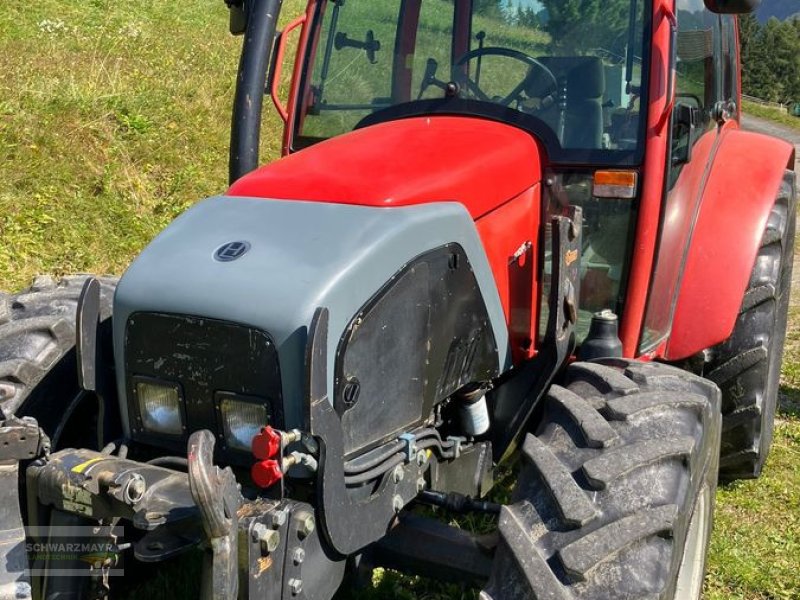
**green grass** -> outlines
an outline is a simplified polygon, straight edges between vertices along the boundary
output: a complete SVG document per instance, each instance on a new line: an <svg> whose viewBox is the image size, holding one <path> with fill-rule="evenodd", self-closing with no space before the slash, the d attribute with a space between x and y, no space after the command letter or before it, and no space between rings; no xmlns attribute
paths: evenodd
<svg viewBox="0 0 800 600"><path fill-rule="evenodd" d="M796 129L800 132L800 117L785 113L777 109L746 101L743 101L743 110L747 113L757 117L763 118L770 121Z"/></svg>
<svg viewBox="0 0 800 600"><path fill-rule="evenodd" d="M80 271L120 272L150 239L194 201L225 189L230 109L240 41L228 35L223 0L202 0L172 3L159 0L45 0L31 4L11 3L0 11L0 182L0 286L17 289L38 272L62 273ZM270 123L273 135L266 135L265 156L275 156L279 145L273 117ZM289 1L289 9L298 7L297 0Z"/></svg>
<svg viewBox="0 0 800 600"><path fill-rule="evenodd" d="M0 15L0 289L21 289L36 273L103 272L119 273L151 238L194 201L226 189L229 114L240 41L227 35L227 16L222 0L175 2L159 0L41 0L33 3L7 2ZM800 599L800 312L800 294L795 290L783 377L782 404L773 451L763 479L722 487L717 496L717 521L710 558L707 597L713 599ZM473 592L380 571L371 590L356 597L451 599L474 596ZM155 599L185 596L196 576L160 576L157 589L148 588L147 595ZM278 119L272 114L266 119L263 156L274 159L279 149ZM301 9L301 0L285 0L284 21ZM800 127L800 119L786 116L787 123Z"/></svg>

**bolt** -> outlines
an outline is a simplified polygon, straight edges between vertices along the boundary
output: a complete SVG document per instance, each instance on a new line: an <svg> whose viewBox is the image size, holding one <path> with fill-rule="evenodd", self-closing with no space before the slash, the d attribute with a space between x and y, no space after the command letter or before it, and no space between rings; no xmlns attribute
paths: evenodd
<svg viewBox="0 0 800 600"><path fill-rule="evenodd" d="M305 558L305 551L299 547L294 549L292 556L292 559L295 565L300 565L304 562Z"/></svg>
<svg viewBox="0 0 800 600"><path fill-rule="evenodd" d="M394 495L392 502L392 506L395 513L399 513L403 509L404 505L403 499L398 495Z"/></svg>
<svg viewBox="0 0 800 600"><path fill-rule="evenodd" d="M393 480L396 485L403 481L405 474L404 469L402 465L398 465L393 472Z"/></svg>
<svg viewBox="0 0 800 600"><path fill-rule="evenodd" d="M315 528L315 521L313 515L306 512L298 513L297 519L299 524L298 529L298 535L302 540L312 534Z"/></svg>
<svg viewBox="0 0 800 600"><path fill-rule="evenodd" d="M301 579L290 579L288 582L288 586L293 596L299 595L302 591L302 587L303 583Z"/></svg>
<svg viewBox="0 0 800 600"><path fill-rule="evenodd" d="M145 513L145 520L151 523L156 522L160 522L164 521L165 517L163 513L156 511L150 511Z"/></svg>
<svg viewBox="0 0 800 600"><path fill-rule="evenodd" d="M426 487L426 483L425 479L421 477L417 481L416 487L418 493L423 491Z"/></svg>
<svg viewBox="0 0 800 600"><path fill-rule="evenodd" d="M134 474L127 482L124 493L125 498L129 503L134 504L142 498L146 490L146 483L142 476L138 474Z"/></svg>
<svg viewBox="0 0 800 600"><path fill-rule="evenodd" d="M279 532L268 528L267 526L261 523L257 523L253 527L251 531L252 538L254 542L260 542L262 553L267 554L274 552L277 548L280 542L280 536Z"/></svg>
<svg viewBox="0 0 800 600"><path fill-rule="evenodd" d="M427 463L428 458L427 455L426 451L422 450L417 453L417 465L420 467L424 467Z"/></svg>
<svg viewBox="0 0 800 600"><path fill-rule="evenodd" d="M274 528L280 528L286 523L287 519L287 510L276 510L271 513L271 523Z"/></svg>
<svg viewBox="0 0 800 600"><path fill-rule="evenodd" d="M260 541L262 534L266 532L268 528L262 523L257 523L252 526L251 532L251 538L254 543Z"/></svg>

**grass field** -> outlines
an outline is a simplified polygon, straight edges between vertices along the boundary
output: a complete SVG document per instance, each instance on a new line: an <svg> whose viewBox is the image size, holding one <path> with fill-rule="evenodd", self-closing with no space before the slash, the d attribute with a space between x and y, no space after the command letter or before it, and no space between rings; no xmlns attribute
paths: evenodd
<svg viewBox="0 0 800 600"><path fill-rule="evenodd" d="M20 289L37 273L101 272L119 273L151 238L194 201L225 189L229 117L240 41L227 35L227 17L222 0L175 2L158 0L42 0L32 3L6 2L0 16L0 289ZM764 478L757 482L736 483L718 490L717 517L706 588L707 599L790 600L800 597L800 294L796 285L783 375L782 400L774 447ZM472 592L384 574L370 598L472 598ZM276 157L279 141L276 117L268 117L262 155ZM299 10L301 0L285 0L284 21ZM149 593L152 598L173 597L168 591Z"/></svg>

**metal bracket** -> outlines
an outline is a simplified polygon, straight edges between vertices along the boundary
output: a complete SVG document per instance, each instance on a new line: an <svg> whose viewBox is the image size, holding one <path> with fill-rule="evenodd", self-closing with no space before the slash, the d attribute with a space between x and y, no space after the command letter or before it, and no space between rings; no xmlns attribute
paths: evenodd
<svg viewBox="0 0 800 600"><path fill-rule="evenodd" d="M282 598L281 591L283 584L283 569L286 559L289 519L291 512L291 505L280 504L277 500L258 499L254 501L243 503L240 509L239 522L239 573L240 583L239 598L243 600L252 600L268 598Z"/></svg>
<svg viewBox="0 0 800 600"><path fill-rule="evenodd" d="M101 329L101 284L93 277L89 277L84 283L77 305L76 324L76 347L78 382L81 389L95 395L97 400L98 419L97 423L98 447L102 447L107 443L109 434L113 437L119 417L118 412L118 405L114 400L116 396L116 381L112 368L113 358L104 354L109 352L105 349L103 336L108 334ZM67 421L71 411L84 400L84 394L79 394L70 407L62 421L62 425ZM61 426L54 435L54 442L61 433Z"/></svg>
<svg viewBox="0 0 800 600"><path fill-rule="evenodd" d="M405 433L400 435L398 439L405 443L406 462L412 462L416 457L416 435L409 433Z"/></svg>
<svg viewBox="0 0 800 600"><path fill-rule="evenodd" d="M551 285L548 301L548 320L544 338L537 355L510 372L508 376L499 380L491 393L491 405L493 409L493 451L496 457L502 457L500 462L509 456L516 446L538 402L543 396L554 378L567 362L575 347L574 330L578 316L580 279L582 212L580 207L570 207L571 214L567 216L557 216L552 219L552 262Z"/></svg>
<svg viewBox="0 0 800 600"><path fill-rule="evenodd" d="M375 565L459 583L471 582L481 585L489 579L497 536L476 536L458 528L449 526L438 520L404 513L395 527L382 539L368 549L369 562Z"/></svg>
<svg viewBox="0 0 800 600"><path fill-rule="evenodd" d="M0 570L0 598L12 598L23 600L31 598L32 591L29 577L26 573L28 568L28 558L25 551L25 533L20 509L19 486L19 461L32 459L48 454L50 447L49 439L39 427L35 419L29 418L18 418L11 416L0 423L0 486L3 490L2 501L3 509L0 513L0 562L3 566Z"/></svg>
<svg viewBox="0 0 800 600"><path fill-rule="evenodd" d="M230 468L221 469L213 465L215 437L209 430L202 430L193 433L190 437L188 445L189 487L193 498L200 512L202 524L209 541L211 553L206 553L201 596L204 600L227 600L238 596L238 514L241 498L235 476Z"/></svg>
<svg viewBox="0 0 800 600"><path fill-rule="evenodd" d="M344 465L344 436L340 419L328 397L327 384L327 343L329 314L326 308L318 308L310 325L306 359L307 381L307 399L306 404L308 428L320 443L320 468L318 472L318 509L322 533L334 551L343 556L351 555L384 536L387 528L401 508L417 496L417 481L421 475L421 467L413 460L406 468L409 472L394 482L385 480L366 502L361 495L350 493L345 484Z"/></svg>
<svg viewBox="0 0 800 600"><path fill-rule="evenodd" d="M49 453L50 447L50 441L46 434L40 429L36 420L30 417L19 418L12 416L0 422L0 462L10 461L31 460Z"/></svg>
<svg viewBox="0 0 800 600"><path fill-rule="evenodd" d="M98 347L97 340L97 335L100 317L100 284L95 278L91 277L85 281L78 301L76 325L76 348L78 367L78 378L81 388L88 391L98 391L97 368Z"/></svg>

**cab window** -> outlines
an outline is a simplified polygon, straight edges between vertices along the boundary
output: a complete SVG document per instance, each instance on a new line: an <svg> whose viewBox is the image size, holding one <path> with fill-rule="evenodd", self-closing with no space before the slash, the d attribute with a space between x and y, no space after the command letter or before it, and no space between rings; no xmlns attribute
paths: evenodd
<svg viewBox="0 0 800 600"><path fill-rule="evenodd" d="M449 113L502 119L538 135L555 162L631 164L641 161L644 139L644 120L641 107L646 105L646 31L650 22L645 0L607 0L600 11L594 2L565 11L560 0L379 0L328 0L319 4L315 22L316 38L308 47L294 134L294 150L352 130L360 125L396 118L397 112L430 113L443 108Z"/></svg>

